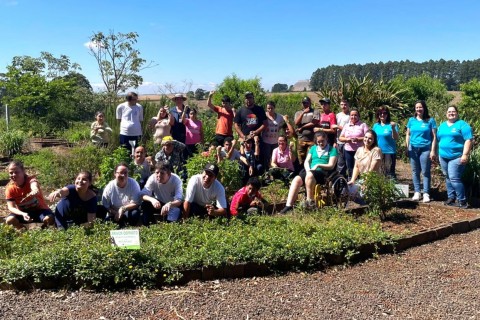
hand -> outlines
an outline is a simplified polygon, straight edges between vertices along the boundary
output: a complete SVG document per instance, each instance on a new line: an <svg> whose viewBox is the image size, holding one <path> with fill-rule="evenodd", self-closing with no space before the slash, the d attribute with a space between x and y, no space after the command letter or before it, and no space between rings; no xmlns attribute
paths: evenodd
<svg viewBox="0 0 480 320"><path fill-rule="evenodd" d="M396 124L396 123L392 121L393 122L390 122L391 127L394 128L395 128Z"/></svg>
<svg viewBox="0 0 480 320"><path fill-rule="evenodd" d="M159 201L155 199L155 201L154 199L151 203L152 205L155 209L159 209L161 206L161 205L160 201Z"/></svg>
<svg viewBox="0 0 480 320"><path fill-rule="evenodd" d="M48 197L49 201L51 202L55 202L56 198L61 198L61 194L59 190L58 190L51 192Z"/></svg>
<svg viewBox="0 0 480 320"><path fill-rule="evenodd" d="M29 194L30 196L34 196L39 193L39 190L37 186L31 186L31 190Z"/></svg>
<svg viewBox="0 0 480 320"><path fill-rule="evenodd" d="M171 203L169 202L167 203L163 206L161 210L161 214L162 216L166 216L171 208Z"/></svg>
<svg viewBox="0 0 480 320"><path fill-rule="evenodd" d="M435 152L431 151L430 154L430 158L432 162L436 162L436 160L437 156L436 156Z"/></svg>
<svg viewBox="0 0 480 320"><path fill-rule="evenodd" d="M24 212L23 217L26 222L31 222L32 220L32 219L26 212L25 214Z"/></svg>
<svg viewBox="0 0 480 320"><path fill-rule="evenodd" d="M468 160L468 155L463 154L461 157L460 162L462 164L467 164L469 159Z"/></svg>
<svg viewBox="0 0 480 320"><path fill-rule="evenodd" d="M232 145L232 147L233 149L236 144L237 142L234 138L231 143Z"/></svg>
<svg viewBox="0 0 480 320"><path fill-rule="evenodd" d="M253 171L253 166L249 166L249 175L252 176L254 172Z"/></svg>
<svg viewBox="0 0 480 320"><path fill-rule="evenodd" d="M257 143L259 142L259 136L254 136L254 142Z"/></svg>
<svg viewBox="0 0 480 320"><path fill-rule="evenodd" d="M209 96L210 97L214 95L216 91L210 91Z"/></svg>
<svg viewBox="0 0 480 320"><path fill-rule="evenodd" d="M283 119L287 124L289 122L288 115L283 115Z"/></svg>
<svg viewBox="0 0 480 320"><path fill-rule="evenodd" d="M222 146L217 146L216 148L217 152L220 152L222 148Z"/></svg>
<svg viewBox="0 0 480 320"><path fill-rule="evenodd" d="M213 205L209 204L208 203L205 207L207 210L207 214L211 216L214 214L215 207Z"/></svg>
<svg viewBox="0 0 480 320"><path fill-rule="evenodd" d="M352 180L351 180L346 183L349 185L353 185L355 182Z"/></svg>

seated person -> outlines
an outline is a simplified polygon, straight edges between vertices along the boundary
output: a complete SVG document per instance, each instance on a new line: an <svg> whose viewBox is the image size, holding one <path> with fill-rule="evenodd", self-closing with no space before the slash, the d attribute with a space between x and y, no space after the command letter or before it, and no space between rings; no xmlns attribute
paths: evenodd
<svg viewBox="0 0 480 320"><path fill-rule="evenodd" d="M237 160L238 161L240 160L241 156L240 152L235 148L236 141L231 137L227 137L224 139L224 143L223 147L219 146L217 148L217 156L218 162L223 161L221 160L227 159L233 161Z"/></svg>
<svg viewBox="0 0 480 320"><path fill-rule="evenodd" d="M373 171L381 174L382 168L382 154L381 150L377 145L377 136L376 132L372 130L367 130L363 139L364 146L358 148L356 152L354 157L355 161L354 167L351 179L348 183L349 187L349 192L353 195L357 196L361 196L358 191L359 191L359 186L357 182L357 178L362 174Z"/></svg>
<svg viewBox="0 0 480 320"><path fill-rule="evenodd" d="M184 159L184 150L187 146L183 143L175 140L170 136L167 136L162 139L162 148L155 156L155 162L168 161L172 165L174 172L180 175L182 179L186 179L186 173L184 169L185 160Z"/></svg>
<svg viewBox="0 0 480 320"><path fill-rule="evenodd" d="M300 187L305 184L306 190L306 208L315 208L315 202L313 198L315 185L318 183L320 184L324 184L329 171L335 168L337 157L337 152L335 148L328 144L327 135L322 131L319 132L315 133L314 140L316 144L312 146L309 150L304 163L304 170L301 171L299 175L294 178L291 184L288 195L286 206L280 213L286 213L293 209L293 203L296 201Z"/></svg>
<svg viewBox="0 0 480 320"><path fill-rule="evenodd" d="M22 162L16 161L11 161L7 168L9 174L10 180L5 190L5 197L9 214L5 220L5 224L13 226L18 229L24 228L23 223L36 222L43 223L44 227L54 224L54 216L52 212L45 202L44 198L36 177L27 175Z"/></svg>
<svg viewBox="0 0 480 320"><path fill-rule="evenodd" d="M218 166L214 164L207 164L204 169L203 173L192 176L189 180L187 185L184 206L185 217L189 217L191 215L203 217L207 216L211 217L218 216L227 216L227 203L225 195L225 190L221 183L215 178L218 176L219 170Z"/></svg>
<svg viewBox="0 0 480 320"><path fill-rule="evenodd" d="M259 137L255 135L254 139L250 138L245 141L242 145L240 151L241 156L240 158L240 162L242 166L243 174L242 182L245 185L249 178L255 176L260 176L263 172L263 166L260 160L260 144Z"/></svg>
<svg viewBox="0 0 480 320"><path fill-rule="evenodd" d="M137 182L139 183L141 189L144 186L148 178L150 177L151 173L151 167L152 167L151 163L148 158L147 160L145 148L143 146L139 146L134 150L134 155L135 173L138 173L140 176Z"/></svg>
<svg viewBox="0 0 480 320"><path fill-rule="evenodd" d="M287 182L294 171L294 163L297 158L294 149L294 145L293 141L289 146L285 135L280 135L278 138L278 147L273 150L269 173L271 179L280 179Z"/></svg>
<svg viewBox="0 0 480 320"><path fill-rule="evenodd" d="M233 197L230 207L230 215L236 216L242 213L252 214L256 214L263 209L264 201L259 191L261 187L261 182L257 177L253 177L248 180L247 185L238 190Z"/></svg>
<svg viewBox="0 0 480 320"><path fill-rule="evenodd" d="M153 219L153 213L159 213L168 222L175 222L180 220L181 216L181 207L183 200L183 195L182 182L178 175L172 173L172 168L170 163L166 161L160 162L155 165L155 173L150 176L145 185L142 191L142 197L143 201L142 205L143 217L143 224L148 226Z"/></svg>
<svg viewBox="0 0 480 320"><path fill-rule="evenodd" d="M95 114L96 121L91 124L90 136L92 143L98 146L107 147L111 140L112 130L109 125L105 121L105 116L104 112L99 111Z"/></svg>
<svg viewBox="0 0 480 320"><path fill-rule="evenodd" d="M48 197L51 202L55 202L56 198L61 199L55 209L55 220L58 229L66 230L69 226L69 222L78 225L90 224L95 220L97 209L97 195L92 189L92 174L87 171L81 171L77 176L75 180L75 184L66 186L51 193Z"/></svg>
<svg viewBox="0 0 480 320"><path fill-rule="evenodd" d="M127 224L131 226L137 226L140 216L139 203L140 205L140 188L137 182L132 178L128 177L128 165L125 163L120 163L115 167L114 174L115 179L109 182L105 188L102 197L103 210L106 210L106 221L116 221L122 228Z"/></svg>
<svg viewBox="0 0 480 320"><path fill-rule="evenodd" d="M212 155L217 154L216 152L218 152L215 150L218 150L218 145L216 141L214 141L211 143L207 142L206 144L205 142L204 151L200 154L204 157L208 157ZM218 159L218 154L217 157Z"/></svg>

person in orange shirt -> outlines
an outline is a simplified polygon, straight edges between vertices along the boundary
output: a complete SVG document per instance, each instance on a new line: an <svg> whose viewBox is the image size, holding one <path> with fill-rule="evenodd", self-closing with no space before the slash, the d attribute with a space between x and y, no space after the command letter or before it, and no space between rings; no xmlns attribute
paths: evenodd
<svg viewBox="0 0 480 320"><path fill-rule="evenodd" d="M215 91L210 91L207 102L208 107L217 114L217 121L215 133L215 140L219 146L223 146L225 138L230 137L233 139L233 121L235 114L235 109L231 105L231 100L229 96L223 96L222 101L222 106L217 106L213 105L212 101L212 97L215 93Z"/></svg>
<svg viewBox="0 0 480 320"><path fill-rule="evenodd" d="M8 171L10 179L5 191L5 196L7 203L7 208L10 213L5 220L6 224L11 225L18 229L24 228L23 223L38 222L43 222L43 226L54 225L54 214L47 205L44 199L41 189L35 176L30 176L26 174L23 163L16 161L12 161L8 167Z"/></svg>

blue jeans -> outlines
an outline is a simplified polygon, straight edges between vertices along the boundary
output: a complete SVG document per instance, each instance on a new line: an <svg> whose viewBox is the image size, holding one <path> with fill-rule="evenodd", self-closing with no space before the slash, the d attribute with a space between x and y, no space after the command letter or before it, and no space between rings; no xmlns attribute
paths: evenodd
<svg viewBox="0 0 480 320"><path fill-rule="evenodd" d="M412 172L412 175L414 187L414 192L421 192L420 177L420 171L423 176L423 192L428 194L430 190L431 180L431 166L430 153L431 149L430 146L418 148L410 146L409 155Z"/></svg>
<svg viewBox="0 0 480 320"><path fill-rule="evenodd" d="M454 159L446 159L441 157L439 158L442 171L446 178L446 183L448 198L451 199L456 199L461 202L466 201L465 190L464 185L462 181L462 176L466 166L460 163L461 157Z"/></svg>

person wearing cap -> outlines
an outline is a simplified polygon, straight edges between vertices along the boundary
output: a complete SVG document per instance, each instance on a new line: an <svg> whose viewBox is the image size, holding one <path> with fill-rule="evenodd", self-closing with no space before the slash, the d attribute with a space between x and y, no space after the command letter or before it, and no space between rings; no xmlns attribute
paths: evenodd
<svg viewBox="0 0 480 320"><path fill-rule="evenodd" d="M297 145L298 160L300 165L303 165L305 159L307 155L308 150L314 143L314 126L318 123L319 115L318 110L314 110L311 106L311 99L306 95L302 100L303 109L295 113L294 118L296 128L296 132L298 136L298 147Z"/></svg>
<svg viewBox="0 0 480 320"><path fill-rule="evenodd" d="M191 215L203 217L227 216L227 203L225 194L225 190L222 184L216 179L220 170L217 165L209 163L205 167L202 174L198 174L191 177L188 182L186 190L186 194L184 202L184 209L185 217L187 218Z"/></svg>
<svg viewBox="0 0 480 320"><path fill-rule="evenodd" d="M182 182L179 176L173 173L171 164L167 161L156 163L155 168L155 172L148 179L142 191L142 198L143 224L148 226L152 222L154 213L159 213L168 222L176 222L180 220L183 200L183 195Z"/></svg>
<svg viewBox="0 0 480 320"><path fill-rule="evenodd" d="M322 109L319 120L318 125L314 128L314 132L322 131L327 134L328 142L331 146L335 146L336 140L336 132L337 124L335 114L331 110L330 106L331 102L329 98L323 98L319 101Z"/></svg>
<svg viewBox="0 0 480 320"><path fill-rule="evenodd" d="M143 107L137 103L138 99L138 95L134 92L129 92L126 97L127 101L123 103L118 105L116 109L116 118L120 125L120 134L119 139L120 145L126 148L130 148L129 141L135 141L136 145L140 141L142 133L142 128L141 123L143 120Z"/></svg>
<svg viewBox="0 0 480 320"><path fill-rule="evenodd" d="M217 120L215 132L215 140L218 144L220 146L224 145L225 138L229 137L233 138L233 121L235 114L235 110L232 106L230 97L225 94L222 98L222 106L215 106L212 102L212 98L216 91L210 91L207 102L208 107L214 112L217 113Z"/></svg>
<svg viewBox="0 0 480 320"><path fill-rule="evenodd" d="M264 110L261 106L255 105L254 96L253 92L245 92L245 105L241 109L237 111L233 120L235 129L241 140L244 141L248 138L252 138L255 136L261 137L260 136L267 124L267 118Z"/></svg>
<svg viewBox="0 0 480 320"><path fill-rule="evenodd" d="M158 162L167 161L171 164L174 169L174 172L178 174L183 178L186 179L186 173L184 169L184 163L183 152L186 147L185 144L175 140L171 136L167 136L162 139L162 148L155 156L155 161Z"/></svg>
<svg viewBox="0 0 480 320"><path fill-rule="evenodd" d="M350 119L349 111L350 113L349 103L347 99L342 99L340 103L341 111L336 114L337 128L337 170L341 175L346 176L347 167L345 161L344 152L345 142L340 141L340 136L341 132L345 126L349 123Z"/></svg>
<svg viewBox="0 0 480 320"><path fill-rule="evenodd" d="M175 94L172 98L176 105L170 109L170 113L174 120L173 124L171 128L171 135L173 139L184 144L185 144L186 140L186 128L184 124L181 119L183 113L185 113L185 117L187 118L189 117L190 109L189 107L184 105L184 102L188 99L182 94Z"/></svg>

